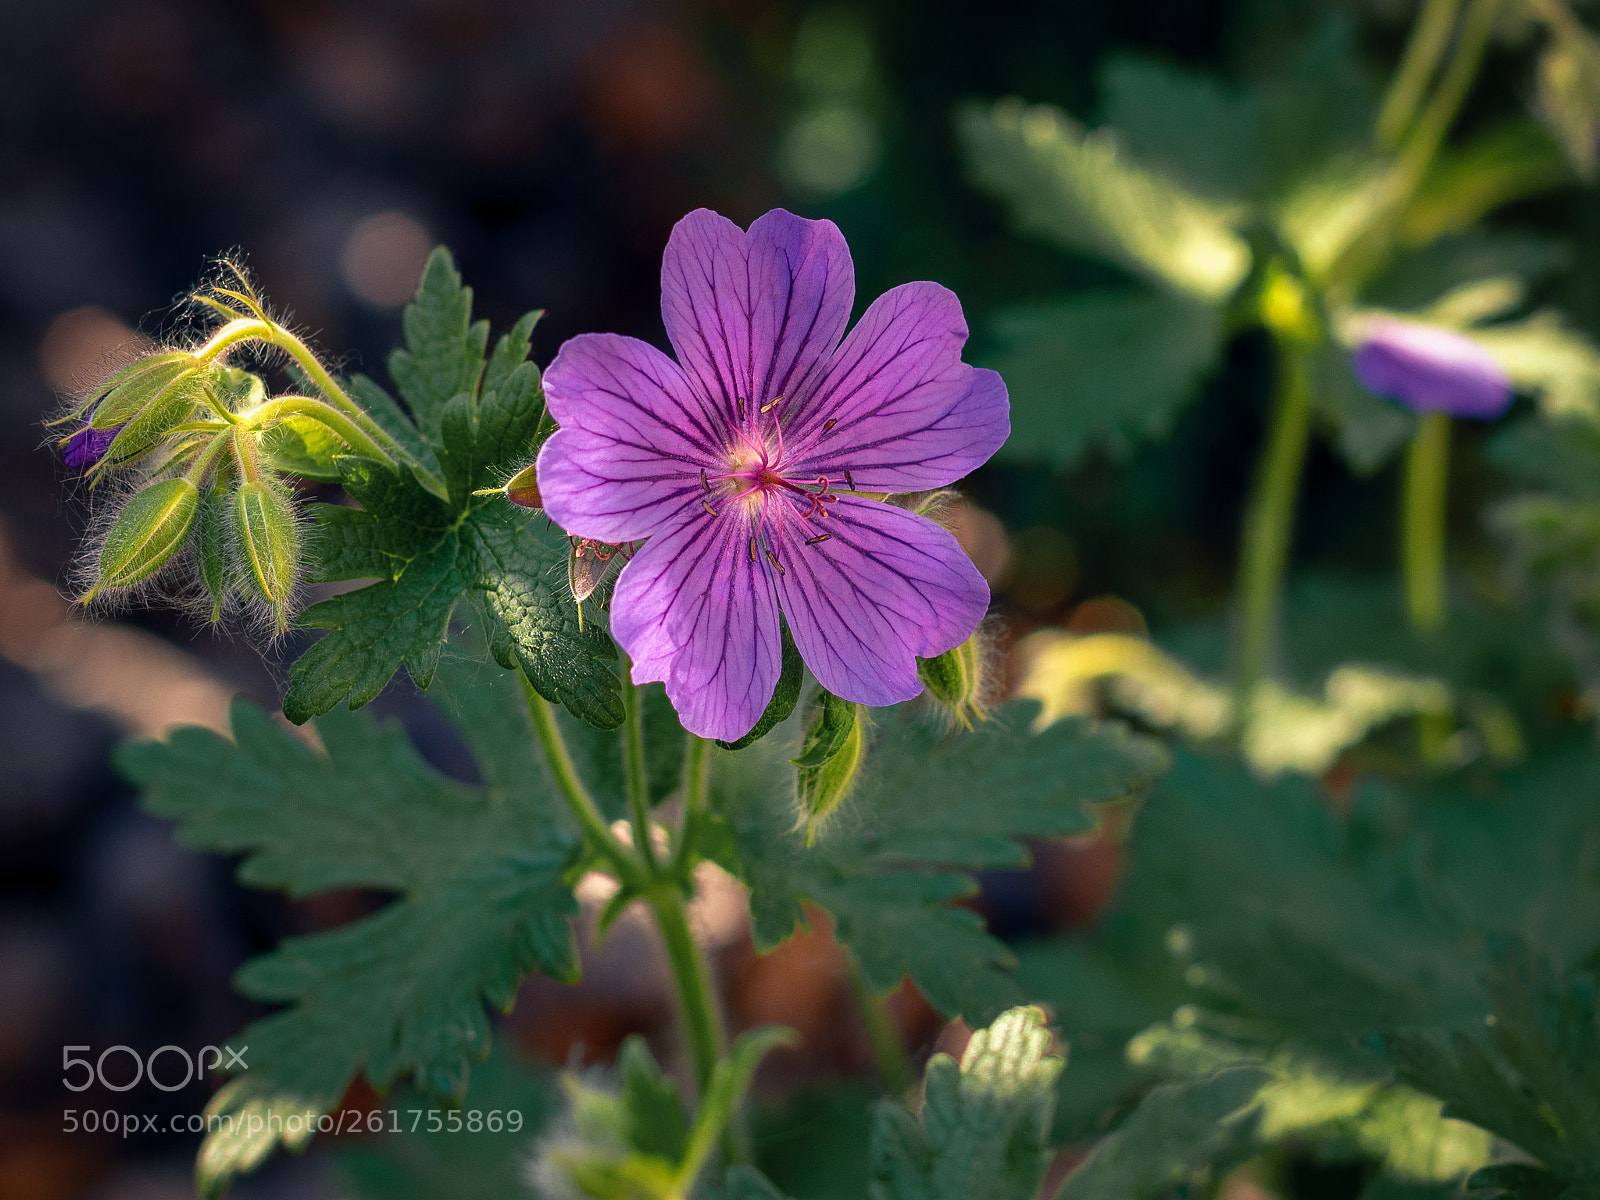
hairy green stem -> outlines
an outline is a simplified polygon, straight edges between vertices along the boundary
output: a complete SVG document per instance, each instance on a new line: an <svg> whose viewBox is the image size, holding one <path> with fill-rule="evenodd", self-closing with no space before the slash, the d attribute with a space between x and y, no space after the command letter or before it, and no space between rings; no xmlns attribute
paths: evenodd
<svg viewBox="0 0 1600 1200"><path fill-rule="evenodd" d="M650 832L648 781L643 734L642 692L631 680L629 668L625 662L622 683L625 717L623 728L623 742L626 784L636 848L652 876L658 875L658 862Z"/></svg>
<svg viewBox="0 0 1600 1200"><path fill-rule="evenodd" d="M1430 632L1443 624L1446 614L1445 540L1447 485L1451 418L1445 412L1423 414L1408 448L1405 465L1401 531L1407 612L1414 629Z"/></svg>
<svg viewBox="0 0 1600 1200"><path fill-rule="evenodd" d="M682 894L674 883L661 880L650 887L647 897L661 934L680 1001L680 1013L686 1033L698 1094L703 1095L716 1065L727 1049L725 1027L708 966L690 930Z"/></svg>
<svg viewBox="0 0 1600 1200"><path fill-rule="evenodd" d="M385 448L384 458L407 463L435 490L443 495L443 483L420 464L358 404L348 395L305 343L287 330L268 320L241 317L224 325L194 353L197 358L207 362L213 361L231 346L248 341L261 341L286 351L327 398L331 405L349 418L375 442Z"/></svg>
<svg viewBox="0 0 1600 1200"><path fill-rule="evenodd" d="M325 402L311 397L297 396L277 397L242 415L242 419L256 427L263 427L285 416L300 415L309 417L324 425L359 453L379 461L395 462L393 457L354 422Z"/></svg>
<svg viewBox="0 0 1600 1200"><path fill-rule="evenodd" d="M706 807L709 781L709 757L710 741L686 732L686 745L683 778L683 813L672 866L672 875L681 877L687 873L691 865L689 861L692 851L690 835L698 815Z"/></svg>
<svg viewBox="0 0 1600 1200"><path fill-rule="evenodd" d="M1394 149L1400 144L1413 119L1448 45L1461 0L1425 0L1387 94L1376 124L1376 137L1379 145L1386 149Z"/></svg>
<svg viewBox="0 0 1600 1200"><path fill-rule="evenodd" d="M849 982L861 1016L881 1082L886 1092L893 1094L903 1094L913 1083L907 1052L900 1034L893 1021L884 998L873 991L867 982L853 954L846 950Z"/></svg>
<svg viewBox="0 0 1600 1200"><path fill-rule="evenodd" d="M1240 632L1234 684L1234 726L1241 730L1246 723L1254 693L1265 671L1270 651L1293 523L1296 498L1311 428L1312 398L1308 349L1288 338L1278 339L1278 385L1272 425L1244 522L1237 589L1240 609Z"/></svg>
<svg viewBox="0 0 1600 1200"><path fill-rule="evenodd" d="M518 672L535 734L558 789L575 817L592 849L604 857L622 884L637 891L645 891L651 881L643 862L614 835L577 772L569 751L556 723L552 707L532 686L524 674Z"/></svg>

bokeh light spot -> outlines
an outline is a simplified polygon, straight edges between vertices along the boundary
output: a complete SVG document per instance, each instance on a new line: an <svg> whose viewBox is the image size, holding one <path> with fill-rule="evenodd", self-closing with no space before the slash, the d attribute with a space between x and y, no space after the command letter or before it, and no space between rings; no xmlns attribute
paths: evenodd
<svg viewBox="0 0 1600 1200"><path fill-rule="evenodd" d="M432 240L427 230L416 220L399 212L384 212L364 219L352 231L341 253L341 270L346 284L356 296L377 307L392 308L405 303L414 294L422 268L432 247Z"/></svg>

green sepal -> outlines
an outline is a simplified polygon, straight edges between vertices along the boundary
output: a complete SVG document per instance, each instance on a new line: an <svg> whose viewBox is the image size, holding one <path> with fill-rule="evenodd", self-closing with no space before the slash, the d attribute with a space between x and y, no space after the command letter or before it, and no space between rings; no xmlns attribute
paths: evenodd
<svg viewBox="0 0 1600 1200"><path fill-rule="evenodd" d="M273 608L278 633L287 627L286 605L298 577L300 539L294 504L286 490L273 482L253 481L242 484L235 493L231 507L236 548L239 554L242 579Z"/></svg>
<svg viewBox="0 0 1600 1200"><path fill-rule="evenodd" d="M186 478L162 480L136 494L115 520L99 555L99 578L84 599L88 599L105 588L120 588L138 583L156 572L177 552L193 528L199 505L199 494L195 485Z"/></svg>
<svg viewBox="0 0 1600 1200"><path fill-rule="evenodd" d="M842 699L824 690L810 702L808 728L799 756L790 760L797 768L797 794L808 843L813 841L819 827L844 799L859 772L865 752L865 718L863 706Z"/></svg>
<svg viewBox="0 0 1600 1200"><path fill-rule="evenodd" d="M125 463L146 453L177 426L192 418L200 401L192 379L162 393L129 419L110 444L97 469L103 470L114 464Z"/></svg>
<svg viewBox="0 0 1600 1200"><path fill-rule="evenodd" d="M261 434L259 443L265 461L274 471L320 482L339 482L341 477L335 457L352 453L352 449L323 423L308 415L295 414L275 422Z"/></svg>
<svg viewBox="0 0 1600 1200"><path fill-rule="evenodd" d="M220 621L225 598L232 585L234 575L230 539L231 508L228 484L220 476L202 493L197 516L197 557L201 579L212 601L211 623Z"/></svg>
<svg viewBox="0 0 1600 1200"><path fill-rule="evenodd" d="M985 720L983 647L979 635L975 634L953 649L930 659L918 659L918 674L928 693L946 709L954 720L969 730L977 723Z"/></svg>
<svg viewBox="0 0 1600 1200"><path fill-rule="evenodd" d="M150 356L126 367L110 379L89 419L89 427L102 431L125 424L155 401L178 388L195 375L199 368L195 358L186 352L169 352Z"/></svg>
<svg viewBox="0 0 1600 1200"><path fill-rule="evenodd" d="M782 659L780 676L772 697L757 723L747 734L732 742L718 740L717 744L725 750L740 751L763 737L792 714L802 689L804 676L804 664L785 623L781 627Z"/></svg>

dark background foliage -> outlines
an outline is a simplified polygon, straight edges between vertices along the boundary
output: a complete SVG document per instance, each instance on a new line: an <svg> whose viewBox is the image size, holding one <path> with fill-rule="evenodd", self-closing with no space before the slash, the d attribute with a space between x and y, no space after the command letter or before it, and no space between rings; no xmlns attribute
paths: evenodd
<svg viewBox="0 0 1600 1200"><path fill-rule="evenodd" d="M859 303L906 279L937 278L963 295L979 352L994 308L1104 282L1108 269L1011 236L997 207L964 184L950 122L957 101L1017 93L1093 118L1100 69L1127 51L1227 74L1273 59L1329 7L1285 0L1046 0L1000 5L934 0L818 5L735 0L414 0L394 3L12 0L0 6L0 1194L41 1198L183 1195L195 1137L143 1135L124 1141L61 1133L60 1046L189 1047L220 1041L253 1014L229 989L230 971L286 933L348 920L372 898L346 894L293 906L235 888L228 863L182 851L163 824L139 813L107 759L114 741L236 689L275 704L286 665L303 646L218 637L172 611L132 611L85 633L64 621L71 560L93 505L48 447L41 418L123 338L173 333L169 307L223 251L238 250L274 301L342 365L381 374L403 300L429 243L450 244L483 313L501 328L530 306L547 308L533 347L541 363L572 333L607 328L661 341L656 278L661 248L676 218L704 204L745 223L776 204L839 222L856 255ZM998 603L1012 635L1045 624L1121 629L1217 616L1228 598L1239 515L1262 425L1267 347L1244 335L1167 438L1120 462L1096 456L1067 475L1019 463L987 468L969 489L1000 521L973 534L1001 571ZM836 958L818 938L761 961L734 935L721 953L736 1022L785 1019L808 1033L812 1063L780 1065L775 1092L817 1073L860 1071L867 1059ZM577 994L534 982L510 1022L510 1040L534 1057L607 1056L630 1027L671 1032L664 996L637 971L599 961ZM1393 474L1361 482L1320 449L1310 465L1295 558L1325 571L1379 576L1393 569ZM996 880L981 903L1001 933L1017 934L1081 921L1116 866L1106 846L1047 847L1033 876ZM1577 237L1571 268L1547 285L1582 323L1600 316L1600 211L1589 192L1565 191L1501 219ZM1410 4L1333 5L1358 26L1376 83L1398 49ZM1495 50L1466 118L1468 127L1524 106L1515 44ZM400 684L381 700L441 766L460 769L460 746ZM284 1163L240 1188L247 1195L334 1195L338 1185L324 1159ZM1452 500L1469 547L1479 503L1498 486L1465 435ZM142 1087L115 1099L122 1111L193 1113L204 1089L165 1094ZM928 1011L901 995L894 1010L925 1052L938 1030ZM800 1105L773 1144L829 1121Z"/></svg>

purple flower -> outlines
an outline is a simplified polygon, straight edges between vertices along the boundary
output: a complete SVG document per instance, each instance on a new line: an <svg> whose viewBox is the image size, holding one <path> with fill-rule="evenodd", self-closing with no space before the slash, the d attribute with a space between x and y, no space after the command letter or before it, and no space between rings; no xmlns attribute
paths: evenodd
<svg viewBox="0 0 1600 1200"><path fill-rule="evenodd" d="M121 430L121 426L107 429L93 429L86 423L63 442L63 458L66 465L74 469L85 470L92 467L104 457L112 442Z"/></svg>
<svg viewBox="0 0 1600 1200"><path fill-rule="evenodd" d="M1487 350L1461 333L1431 325L1379 316L1367 323L1352 366L1359 383L1371 393L1400 402L1418 412L1445 412L1457 417L1488 420L1499 417L1512 400L1512 387L1507 373Z"/></svg>
<svg viewBox="0 0 1600 1200"><path fill-rule="evenodd" d="M838 227L774 209L745 231L709 210L696 210L676 224L663 258L661 310L678 362L643 342L614 334L588 334L567 341L543 377L548 406L560 427L539 452L537 476L546 511L570 534L616 544L648 539L616 580L611 630L631 658L635 682L662 681L686 728L700 736L735 740L755 725L774 691L781 667L780 610L806 663L823 687L843 698L880 707L920 694L916 658L938 655L966 641L988 608L988 586L947 530L871 494L913 492L947 486L987 460L1009 436L1009 400L999 375L961 362L968 330L955 294L932 282L908 283L881 295L845 337L854 297L853 263Z"/></svg>

